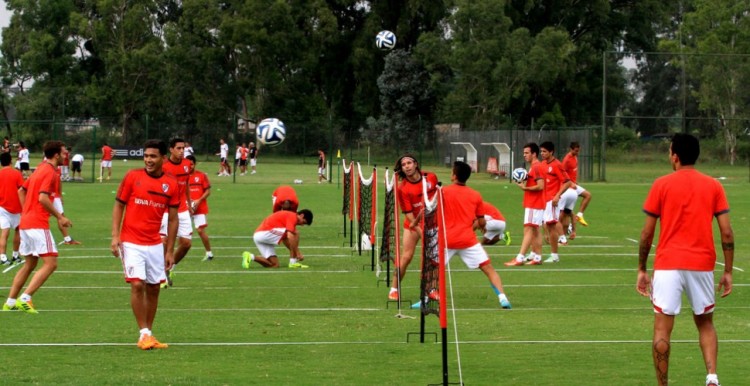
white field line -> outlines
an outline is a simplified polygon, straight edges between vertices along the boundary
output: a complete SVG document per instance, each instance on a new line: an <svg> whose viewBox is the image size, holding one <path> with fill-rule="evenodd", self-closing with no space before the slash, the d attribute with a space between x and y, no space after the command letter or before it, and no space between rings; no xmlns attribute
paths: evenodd
<svg viewBox="0 0 750 386"><path fill-rule="evenodd" d="M323 341L313 342L309 341L289 342L168 342L170 346L201 347L246 346L323 346L330 345L374 345L415 344L401 340L391 341ZM448 344L485 345L569 345L612 344L651 344L652 340L552 340L548 341L532 340L509 340L507 341L449 341ZM73 347L118 346L122 347L129 346L136 347L135 343L101 342L80 342L76 343L0 343L0 347ZM734 339L721 339L722 344L736 343L743 344L750 343L750 340ZM671 343L682 344L696 344L698 340L672 340ZM437 345L442 342L430 343Z"/></svg>

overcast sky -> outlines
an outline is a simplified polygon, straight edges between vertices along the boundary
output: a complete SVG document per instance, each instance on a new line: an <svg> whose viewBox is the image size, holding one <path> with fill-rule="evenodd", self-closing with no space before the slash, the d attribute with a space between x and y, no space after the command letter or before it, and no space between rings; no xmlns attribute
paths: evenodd
<svg viewBox="0 0 750 386"><path fill-rule="evenodd" d="M1 0L0 1L0 28L4 28L7 27L10 21L10 17L11 13L6 9L6 5L5 1ZM1 35L0 37L0 41L2 39Z"/></svg>

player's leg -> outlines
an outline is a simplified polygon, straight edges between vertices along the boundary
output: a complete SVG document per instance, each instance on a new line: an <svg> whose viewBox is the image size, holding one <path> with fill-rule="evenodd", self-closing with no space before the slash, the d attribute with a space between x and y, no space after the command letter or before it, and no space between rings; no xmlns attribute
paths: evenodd
<svg viewBox="0 0 750 386"><path fill-rule="evenodd" d="M254 257L254 261L266 268L279 268L279 261L277 256L276 255L272 255L267 257L257 256Z"/></svg>
<svg viewBox="0 0 750 386"><path fill-rule="evenodd" d="M483 247L479 244L476 244L468 249L459 250L459 254L466 265L469 269L474 269L479 268L485 275L488 279L491 287L498 298L499 303L503 309L510 309L511 305L504 292L501 279L500 277L492 265L491 261ZM446 265L448 262L446 259Z"/></svg>
<svg viewBox="0 0 750 386"><path fill-rule="evenodd" d="M652 352L658 385L668 385L668 379L669 360L671 348L671 335L674 324L674 316L661 313L655 313Z"/></svg>
<svg viewBox="0 0 750 386"><path fill-rule="evenodd" d="M16 273L12 282L9 292L8 299L15 301L20 293L22 288L36 267L38 263L38 256L29 255L25 257L25 262L19 269ZM13 305L13 304L7 303Z"/></svg>
<svg viewBox="0 0 750 386"><path fill-rule="evenodd" d="M209 260L213 259L209 237L206 231L206 227L202 227L197 229L198 233L203 245L206 252L205 259Z"/></svg>
<svg viewBox="0 0 750 386"><path fill-rule="evenodd" d="M7 257L6 253L7 245L7 241L9 237L10 231L10 227L0 229L0 264L4 264L6 265L11 263L10 259Z"/></svg>
<svg viewBox="0 0 750 386"><path fill-rule="evenodd" d="M42 256L43 263L42 267L38 269L32 277L24 293L32 296L46 281L58 267L58 259L56 255L54 256Z"/></svg>
<svg viewBox="0 0 750 386"><path fill-rule="evenodd" d="M523 237L519 251L516 257L509 261L504 264L507 266L519 266L524 264L526 254L532 246L534 242L535 234L535 230L539 228L535 224L528 223L524 224L523 233Z"/></svg>
<svg viewBox="0 0 750 386"><path fill-rule="evenodd" d="M179 221L177 236L177 246L174 252L175 265L177 265L188 253L192 246L192 225L191 218L189 211L186 211L178 213Z"/></svg>
<svg viewBox="0 0 750 386"><path fill-rule="evenodd" d="M389 299L398 301L399 295L400 284L406 273L408 267L413 257L417 243L421 237L419 233L410 229L403 229L402 242L402 249L399 258L399 265L394 273L392 280L392 285L389 294Z"/></svg>
<svg viewBox="0 0 750 386"><path fill-rule="evenodd" d="M718 353L718 337L713 322L713 313L706 313L708 314L694 315L694 321L699 334L699 342L708 374L716 374Z"/></svg>

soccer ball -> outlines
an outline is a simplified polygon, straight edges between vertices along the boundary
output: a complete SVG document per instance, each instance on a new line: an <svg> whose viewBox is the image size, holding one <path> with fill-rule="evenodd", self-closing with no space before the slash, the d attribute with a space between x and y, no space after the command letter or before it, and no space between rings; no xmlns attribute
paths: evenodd
<svg viewBox="0 0 750 386"><path fill-rule="evenodd" d="M378 33L376 37L376 41L375 42L377 47L382 50L390 50L394 48L397 40L395 35L392 31L384 30Z"/></svg>
<svg viewBox="0 0 750 386"><path fill-rule="evenodd" d="M280 144L284 141L286 134L286 129L284 123L278 119L274 118L269 118L262 120L256 129L256 135L258 142L268 146L276 146Z"/></svg>
<svg viewBox="0 0 750 386"><path fill-rule="evenodd" d="M514 181L519 183L524 181L526 180L528 176L528 172L523 168L518 168L514 169L511 176Z"/></svg>

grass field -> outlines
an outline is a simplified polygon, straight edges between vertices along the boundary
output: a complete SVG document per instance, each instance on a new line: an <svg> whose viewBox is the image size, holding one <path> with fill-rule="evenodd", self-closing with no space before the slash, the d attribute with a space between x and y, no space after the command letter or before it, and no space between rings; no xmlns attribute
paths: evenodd
<svg viewBox="0 0 750 386"><path fill-rule="evenodd" d="M154 329L157 338L171 345L167 350L144 352L135 347L138 331L129 304L129 287L123 280L120 262L109 254L111 211L117 184L126 167L141 167L141 162L116 163L113 181L102 183L64 183L65 210L74 224L72 234L83 246L60 246L59 269L33 299L40 314L0 313L0 351L6 365L0 384L166 384L415 385L441 382L441 345L430 335L424 345L406 334L419 331L419 319L396 319L395 303L386 303L387 287L370 269L370 254L357 255L342 234L341 189L338 183L316 184L315 165L261 161L256 176L215 177L216 163L199 164L212 178L209 221L215 261L202 263L203 249L197 236L188 257L177 267L174 287L162 292ZM514 241L512 245L487 248L514 308L502 311L481 272L467 270L459 258L451 263L453 313L449 311L449 371L451 381L474 385L654 385L651 352L652 311L648 300L635 293L637 243L644 217L640 208L653 177L670 172L666 159L664 164L608 165L608 183L585 183L594 196L586 217L591 226L579 229L579 238L561 249L561 264L508 268L501 264L517 254L521 235L521 191L511 184L478 173L468 183L504 212ZM724 385L746 384L748 377L746 358L750 356L748 292L747 232L750 207L746 167L712 167L709 174L723 177L730 203L737 248L733 295L718 301L715 320L720 339L719 375ZM301 228L302 248L309 270L240 268L240 252L253 249L251 235L256 226L271 211L270 194L278 184L291 184L295 178L305 182L295 186L302 205L315 213L314 225ZM684 303L673 334L670 379L675 385L702 384L705 372L689 310ZM417 275L412 268L404 281L404 297L417 298ZM3 296L7 293L14 271L0 275ZM437 317L428 316L427 331L439 333ZM442 181L449 181L448 168L434 167ZM415 310L404 310L404 315L419 316ZM280 252L284 266L288 255Z"/></svg>

